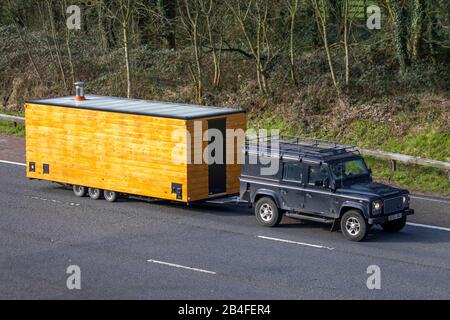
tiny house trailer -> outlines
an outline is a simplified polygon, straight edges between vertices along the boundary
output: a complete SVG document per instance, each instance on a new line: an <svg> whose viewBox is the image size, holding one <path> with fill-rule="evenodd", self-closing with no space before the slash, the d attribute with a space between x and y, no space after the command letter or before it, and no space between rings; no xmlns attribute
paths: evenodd
<svg viewBox="0 0 450 320"><path fill-rule="evenodd" d="M196 153L202 152L210 146L204 138L206 129L218 129L226 139L228 129L246 129L246 115L244 111L234 109L151 101L89 95L84 97L83 90L77 90L77 96L28 101L25 105L27 178L46 180L74 186L74 192L78 195L84 195L88 189L92 198L100 197L103 189L106 200L114 201L118 193L178 201L186 203L231 195L239 193L239 178L241 166L236 159L242 147L237 138L233 136L233 147L224 145L224 154L236 160L229 163L206 163L201 156L201 163L190 161L189 156L193 158ZM186 161L178 162L173 160L174 149L183 154ZM194 139L200 139L201 150L195 149ZM199 124L202 128L200 132L194 127Z"/></svg>

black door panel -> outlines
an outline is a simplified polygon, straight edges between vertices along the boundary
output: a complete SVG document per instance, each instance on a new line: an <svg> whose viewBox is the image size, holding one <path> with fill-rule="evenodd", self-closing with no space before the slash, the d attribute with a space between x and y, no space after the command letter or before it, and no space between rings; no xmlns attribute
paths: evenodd
<svg viewBox="0 0 450 320"><path fill-rule="evenodd" d="M213 163L209 162L208 168L209 188L209 195L220 194L226 192L226 119L224 118L222 119L216 119L208 121L208 129L217 129L222 133L223 141L222 148L223 146L223 158L221 163ZM209 132L209 137L210 144L214 141L211 132ZM212 156L215 156L214 152L207 154L212 154Z"/></svg>
<svg viewBox="0 0 450 320"><path fill-rule="evenodd" d="M306 188L305 195L305 212L325 216L332 216L332 203L333 195L329 189L322 186L322 182L329 178L329 174L328 167L324 165L309 165L308 168Z"/></svg>

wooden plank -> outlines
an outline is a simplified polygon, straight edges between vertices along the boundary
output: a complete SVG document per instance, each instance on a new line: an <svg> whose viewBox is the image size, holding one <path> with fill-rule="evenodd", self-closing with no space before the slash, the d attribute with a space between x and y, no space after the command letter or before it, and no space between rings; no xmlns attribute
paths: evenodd
<svg viewBox="0 0 450 320"><path fill-rule="evenodd" d="M82 185L121 192L166 199L177 200L176 195L171 193L171 183L179 183L183 185L183 201L187 201L187 164L176 164L171 161L172 151L177 142L172 139L173 130L185 130L185 120L164 119L142 116L108 113L97 111L44 106L26 106L27 126L27 160L36 162L37 173L28 172L27 175L32 178ZM50 164L50 175L41 174L44 162Z"/></svg>

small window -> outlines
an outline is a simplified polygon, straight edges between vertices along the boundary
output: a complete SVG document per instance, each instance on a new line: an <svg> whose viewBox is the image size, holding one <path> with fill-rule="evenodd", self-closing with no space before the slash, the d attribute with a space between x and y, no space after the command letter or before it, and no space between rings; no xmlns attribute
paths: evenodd
<svg viewBox="0 0 450 320"><path fill-rule="evenodd" d="M44 164L43 167L43 172L44 174L48 174L50 173L49 164Z"/></svg>
<svg viewBox="0 0 450 320"><path fill-rule="evenodd" d="M325 179L329 178L327 167L323 166L310 166L308 172L308 184L312 186L322 186Z"/></svg>
<svg viewBox="0 0 450 320"><path fill-rule="evenodd" d="M284 163L283 178L283 180L301 182L303 181L303 167L301 163Z"/></svg>
<svg viewBox="0 0 450 320"><path fill-rule="evenodd" d="M35 172L36 170L36 163L34 162L29 162L29 172Z"/></svg>

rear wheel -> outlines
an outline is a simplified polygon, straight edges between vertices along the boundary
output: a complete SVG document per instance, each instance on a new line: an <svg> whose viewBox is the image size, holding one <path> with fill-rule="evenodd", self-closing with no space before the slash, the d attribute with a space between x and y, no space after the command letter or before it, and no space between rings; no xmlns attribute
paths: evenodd
<svg viewBox="0 0 450 320"><path fill-rule="evenodd" d="M97 200L101 198L102 194L102 190L95 188L89 188L88 191L89 197L94 200Z"/></svg>
<svg viewBox="0 0 450 320"><path fill-rule="evenodd" d="M407 219L406 216L400 219L383 223L382 225L381 223L382 228L387 232L398 232L404 228L406 224Z"/></svg>
<svg viewBox="0 0 450 320"><path fill-rule="evenodd" d="M275 227L280 223L282 218L282 214L278 208L276 204L271 198L267 197L263 197L257 201L255 208L255 215L258 222L262 225L268 227Z"/></svg>
<svg viewBox="0 0 450 320"><path fill-rule="evenodd" d="M342 216L341 221L341 230L344 236L348 239L352 241L361 241L365 239L368 233L369 229L367 222L363 215L359 211L355 210L349 210Z"/></svg>
<svg viewBox="0 0 450 320"><path fill-rule="evenodd" d="M86 187L74 185L73 188L73 192L75 195L75 196L79 197L83 197L85 196L87 192L87 188Z"/></svg>
<svg viewBox="0 0 450 320"><path fill-rule="evenodd" d="M113 191L105 190L104 193L104 197L107 201L112 202L116 202L118 197L118 195L117 193Z"/></svg>

